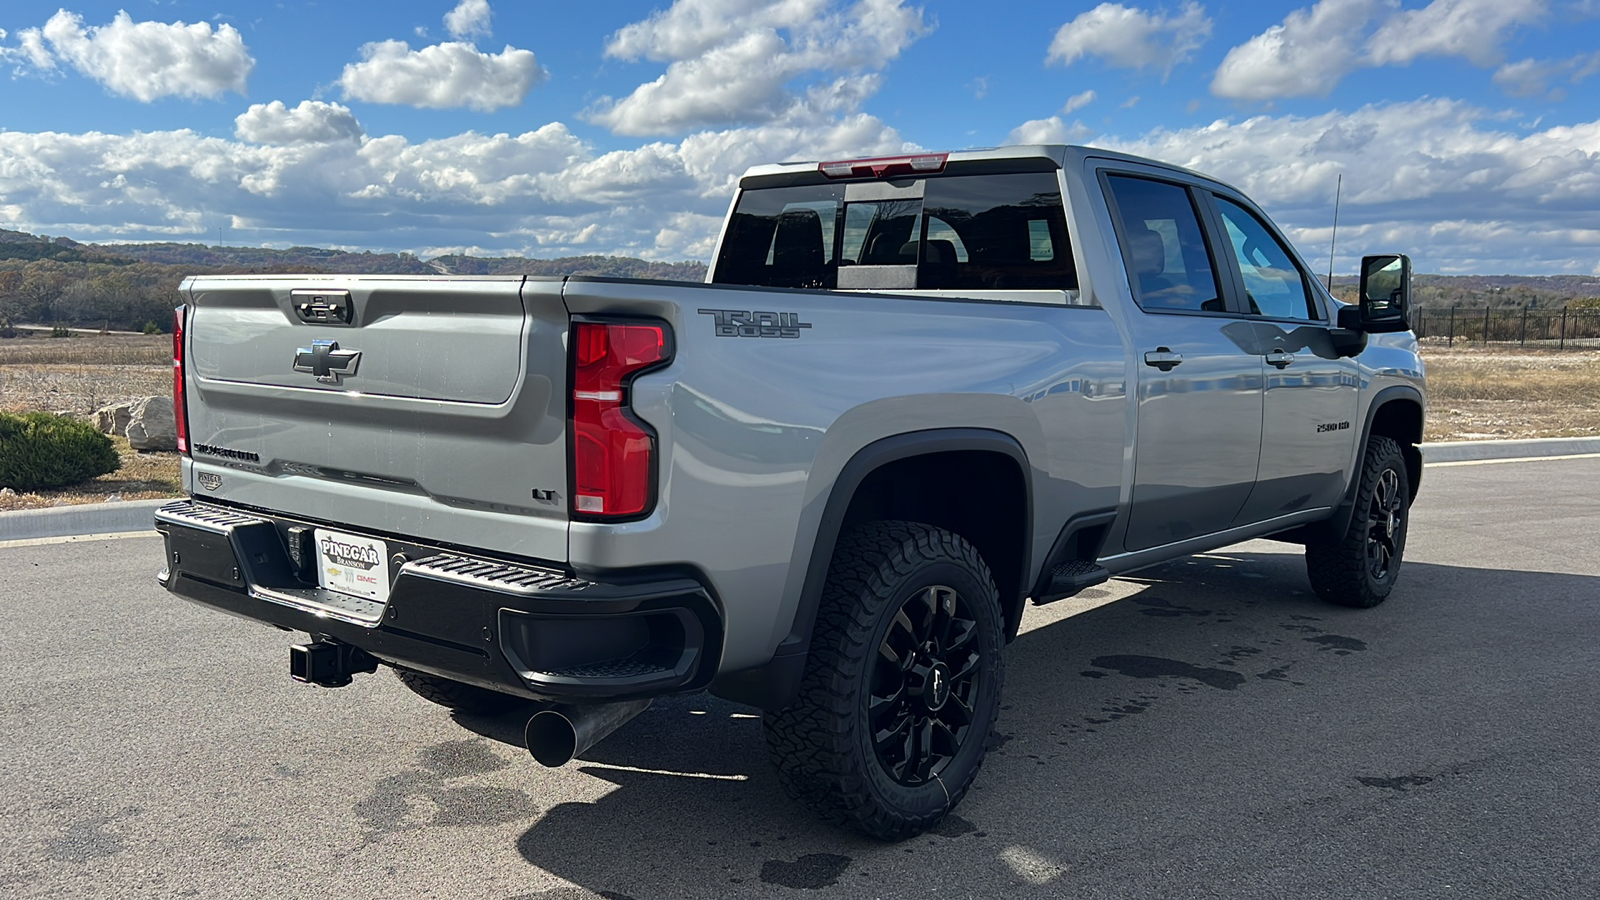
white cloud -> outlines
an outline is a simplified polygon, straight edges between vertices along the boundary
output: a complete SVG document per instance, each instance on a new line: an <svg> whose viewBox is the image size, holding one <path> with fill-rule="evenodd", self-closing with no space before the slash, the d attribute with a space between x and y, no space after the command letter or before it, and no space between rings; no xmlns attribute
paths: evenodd
<svg viewBox="0 0 1600 900"><path fill-rule="evenodd" d="M1160 130L1136 139L1099 138L1098 145L1177 163L1231 182L1260 203L1314 258L1326 249L1335 180L1344 173L1344 195L1340 215L1340 245L1353 255L1393 248L1413 253L1422 272L1587 272L1595 257L1594 209L1600 206L1600 120L1519 134L1501 129L1497 115L1456 100L1423 100L1308 116L1261 116L1180 130ZM1354 259L1341 259L1340 271L1353 269Z"/></svg>
<svg viewBox="0 0 1600 900"><path fill-rule="evenodd" d="M1493 74L1493 82L1511 96L1528 97L1546 95L1555 100L1565 99L1565 91L1558 87L1552 89L1552 83L1565 79L1568 83L1577 84L1600 71L1600 51L1561 60L1548 60L1526 59L1503 65Z"/></svg>
<svg viewBox="0 0 1600 900"><path fill-rule="evenodd" d="M1434 0L1425 7L1401 11L1393 0L1321 0L1312 7L1291 12L1283 21L1230 50L1215 74L1210 91L1218 96L1249 101L1301 96L1327 96L1345 76L1359 68L1406 65L1423 56L1456 56L1486 69L1502 59L1502 45L1513 29L1540 21L1548 15L1547 0ZM1530 86L1542 76L1527 60L1498 72L1495 79L1513 93L1528 95L1543 92Z"/></svg>
<svg viewBox="0 0 1600 900"><path fill-rule="evenodd" d="M56 60L47 47L41 29L29 28L18 33L19 46L13 47L0 47L0 64L14 65L18 75L28 72L49 73L57 69ZM4 40L6 36L0 29L0 40Z"/></svg>
<svg viewBox="0 0 1600 900"><path fill-rule="evenodd" d="M606 55L626 60L646 59L668 63L666 72L620 99L602 98L584 116L620 135L672 134L698 128L790 120L823 111L850 112L879 85L874 75L929 30L919 9L904 7L902 0L861 0L847 9L836 9L830 0L784 0L773 5L754 0L678 0L669 9L618 30L607 43ZM845 76L819 82L795 95L788 85L808 75Z"/></svg>
<svg viewBox="0 0 1600 900"><path fill-rule="evenodd" d="M1004 142L1009 145L1042 144L1068 144L1081 143L1094 134L1093 130L1086 127L1080 122L1075 122L1068 126L1060 116L1053 116L1045 119L1033 120L1024 123L1011 131Z"/></svg>
<svg viewBox="0 0 1600 900"><path fill-rule="evenodd" d="M1546 0L1435 0L1424 8L1404 11L1388 19L1369 39L1366 50L1374 65L1405 65L1422 56L1459 56L1484 69L1496 65L1503 57L1501 46L1508 32L1519 26L1538 22L1549 13Z"/></svg>
<svg viewBox="0 0 1600 900"><path fill-rule="evenodd" d="M466 107L485 112L520 104L534 84L544 77L533 52L508 46L499 54L483 53L469 43L448 42L412 50L405 41L390 40L362 46L362 61L345 66L339 82L347 99L436 109Z"/></svg>
<svg viewBox="0 0 1600 900"><path fill-rule="evenodd" d="M19 32L20 47L0 50L0 59L20 63L39 71L53 71L60 60L115 93L148 103L164 97L217 98L230 91L243 94L255 62L234 26L184 23L134 22L126 12L118 12L109 25L85 26L82 16L60 9L41 29L31 28Z"/></svg>
<svg viewBox="0 0 1600 900"><path fill-rule="evenodd" d="M1542 95L1549 89L1550 82L1560 74L1561 70L1559 64L1535 59L1526 59L1513 63L1508 63L1497 69L1492 78L1493 82L1511 96L1526 97Z"/></svg>
<svg viewBox="0 0 1600 900"><path fill-rule="evenodd" d="M1097 92L1091 89L1072 95L1058 112L1063 115L1069 114L1088 105L1097 99Z"/></svg>
<svg viewBox="0 0 1600 900"><path fill-rule="evenodd" d="M1211 85L1213 95L1237 99L1260 100L1291 96L1328 95L1343 77L1359 65L1357 45L1373 15L1379 10L1378 0L1322 0L1312 7L1291 12L1283 21L1229 51L1216 72Z"/></svg>
<svg viewBox="0 0 1600 900"><path fill-rule="evenodd" d="M361 136L353 115L336 104L308 101L295 107L271 103L252 106L236 123L239 140L210 137L188 130L123 135L0 132L0 194L7 227L91 239L219 239L231 243L311 244L388 250L469 247L491 254L621 253L659 259L706 258L738 176L750 165L778 160L893 154L917 149L880 119L847 108L790 110L774 121L604 152L556 122L518 134L465 134L417 142L398 135ZM1260 202L1313 259L1326 252L1334 181L1344 174L1339 272L1353 272L1355 254L1390 249L1412 251L1421 271L1524 272L1590 271L1600 246L1593 210L1600 207L1600 120L1540 129L1462 102L1428 100L1307 116L1264 115L1126 137L1096 136L1097 144L1187 165L1234 183ZM1082 141L1091 131L1066 113L1019 125L1011 141ZM830 82L819 88L814 104L855 102Z"/></svg>
<svg viewBox="0 0 1600 900"><path fill-rule="evenodd" d="M445 27L451 36L463 40L478 37L487 37L492 34L491 25L492 11L488 0L460 0L457 6L444 16Z"/></svg>
<svg viewBox="0 0 1600 900"><path fill-rule="evenodd" d="M859 114L690 135L678 143L660 142L602 154L557 122L518 135L468 133L415 142L398 135L340 136L341 129L357 130L353 116L335 104L309 101L294 108L272 103L253 106L238 122L239 141L208 137L186 130L125 135L0 132L0 194L8 227L93 240L218 239L231 243L336 246L386 250L471 247L498 254L618 253L673 260L707 255L737 179L749 165L783 159L887 154L916 149L877 118Z"/></svg>
<svg viewBox="0 0 1600 900"><path fill-rule="evenodd" d="M1153 67L1169 73L1174 66L1185 61L1210 38L1213 24L1201 5L1190 0L1174 15L1129 7L1105 2L1065 24L1056 32L1045 61L1069 66L1083 57L1098 57L1111 67L1138 69Z"/></svg>
<svg viewBox="0 0 1600 900"><path fill-rule="evenodd" d="M775 3L765 3L758 0L677 0L668 10L654 12L648 19L628 25L613 34L605 47L607 56L628 60L644 58L665 62L694 58L751 30L796 29L813 22L828 9L829 0L781 0Z"/></svg>
<svg viewBox="0 0 1600 900"><path fill-rule="evenodd" d="M235 119L236 136L245 141L267 144L323 143L346 140L358 140L364 133L360 124L348 108L338 104L307 100L290 110L282 101L254 105Z"/></svg>

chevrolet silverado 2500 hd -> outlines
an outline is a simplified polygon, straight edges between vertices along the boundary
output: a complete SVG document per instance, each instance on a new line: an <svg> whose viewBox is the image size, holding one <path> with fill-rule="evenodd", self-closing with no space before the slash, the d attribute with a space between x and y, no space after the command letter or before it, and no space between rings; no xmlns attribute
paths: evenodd
<svg viewBox="0 0 1600 900"><path fill-rule="evenodd" d="M1026 601L1049 603L1136 567L1264 535L1304 543L1310 584L1328 602L1367 608L1386 599L1397 579L1421 466L1424 371L1406 321L1410 271L1403 255L1364 259L1359 306L1336 302L1261 209L1232 187L1185 169L1085 147L1035 147L755 167L742 178L704 285L577 277L202 276L185 281L173 339L185 498L156 513L167 559L159 581L176 595L310 637L290 650L294 678L331 687L386 665L420 695L454 708L489 712L540 702L526 729L531 752L559 766L662 695L705 691L763 708L769 746L787 791L823 816L890 840L922 832L950 810L974 781L1001 700L1003 646L1016 634Z"/></svg>

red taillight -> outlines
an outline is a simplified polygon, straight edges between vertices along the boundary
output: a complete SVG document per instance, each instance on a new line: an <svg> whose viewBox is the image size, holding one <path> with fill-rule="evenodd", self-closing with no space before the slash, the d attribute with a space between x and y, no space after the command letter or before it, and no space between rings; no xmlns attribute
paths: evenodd
<svg viewBox="0 0 1600 900"><path fill-rule="evenodd" d="M179 306L174 310L173 339L173 391L176 443L178 451L186 455L189 453L187 411L185 391L184 342L184 321L186 306Z"/></svg>
<svg viewBox="0 0 1600 900"><path fill-rule="evenodd" d="M654 435L628 408L628 387L632 376L669 358L665 325L574 321L572 326L573 366L571 431L574 482L572 512L580 516L610 518L637 516L648 511L653 501Z"/></svg>
<svg viewBox="0 0 1600 900"><path fill-rule="evenodd" d="M825 162L819 163L818 170L828 178L871 177L879 178L943 172L948 160L949 153L938 153Z"/></svg>

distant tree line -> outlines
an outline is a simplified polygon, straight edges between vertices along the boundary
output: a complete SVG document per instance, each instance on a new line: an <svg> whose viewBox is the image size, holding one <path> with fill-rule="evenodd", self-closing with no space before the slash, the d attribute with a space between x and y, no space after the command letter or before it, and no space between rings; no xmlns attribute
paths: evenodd
<svg viewBox="0 0 1600 900"><path fill-rule="evenodd" d="M1495 308L1559 308L1569 306L1576 308L1600 306L1600 276L1483 276L1477 275L1453 276L1418 274L1413 276L1413 306L1425 309L1446 309L1450 307ZM1358 281L1354 278L1335 277L1334 294L1342 300L1353 302L1357 299Z"/></svg>
<svg viewBox="0 0 1600 900"><path fill-rule="evenodd" d="M0 334L17 324L92 327L137 331L170 328L172 311L179 301L178 286L185 277L202 274L276 273L527 275L555 276L590 275L677 281L703 281L707 267L699 262L662 263L622 257L587 256L537 261L518 257L482 258L455 254L424 261L409 253L356 253L299 246L285 250L168 243L100 246L0 229Z"/></svg>

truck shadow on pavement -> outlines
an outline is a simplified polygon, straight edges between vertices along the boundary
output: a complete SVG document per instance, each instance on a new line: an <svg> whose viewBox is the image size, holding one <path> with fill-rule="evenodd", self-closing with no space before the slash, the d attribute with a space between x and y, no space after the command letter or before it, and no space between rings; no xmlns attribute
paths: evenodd
<svg viewBox="0 0 1600 900"><path fill-rule="evenodd" d="M1029 610L1019 639L1007 648L1005 703L979 780L961 805L936 831L898 845L883 844L830 828L785 798L768 763L759 719L751 710L704 695L662 701L558 774L529 767L531 781L575 770L615 786L594 802L565 802L547 809L519 838L516 849L527 862L582 887L522 895L548 898L742 895L782 888L883 896L1052 895L1051 883L1069 871L1117 876L1159 858L1184 856L1241 820L1256 852L1304 858L1306 847L1294 834L1307 815L1349 814L1411 790L1437 789L1470 768L1391 771L1375 742L1391 726L1423 741L1457 715L1516 666L1534 670L1547 663L1531 655L1507 660L1492 636L1509 627L1549 628L1555 607L1594 626L1599 577L1407 564L1393 598L1375 611L1348 610L1323 604L1310 592L1299 553L1222 552L1176 560L1093 590L1116 601L1064 619L1047 607ZM522 718L463 719L461 725L520 749ZM1416 707L1419 677L1449 683L1454 693ZM1469 739L1451 750L1465 760L1475 756Z"/></svg>

